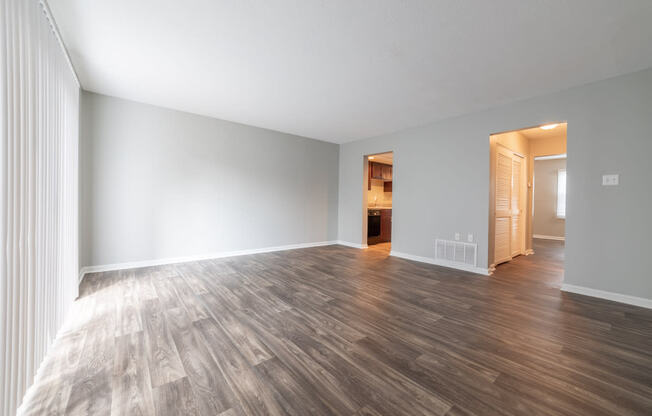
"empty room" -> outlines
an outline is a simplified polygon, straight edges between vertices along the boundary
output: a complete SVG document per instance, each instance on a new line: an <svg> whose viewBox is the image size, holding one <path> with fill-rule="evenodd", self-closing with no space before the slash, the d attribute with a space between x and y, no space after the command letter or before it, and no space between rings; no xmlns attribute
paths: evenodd
<svg viewBox="0 0 652 416"><path fill-rule="evenodd" d="M652 415L652 162L652 4L649 0L497 1L400 0L195 0L0 0L0 415L367 415Z"/></svg>

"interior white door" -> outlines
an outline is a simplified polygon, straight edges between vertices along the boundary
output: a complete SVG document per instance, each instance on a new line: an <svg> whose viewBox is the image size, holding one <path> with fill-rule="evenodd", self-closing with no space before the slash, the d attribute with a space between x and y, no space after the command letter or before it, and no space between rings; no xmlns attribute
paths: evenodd
<svg viewBox="0 0 652 416"><path fill-rule="evenodd" d="M506 148L501 146L496 146L495 177L495 219L494 264L498 264L512 259L511 243L512 229L511 225L512 219L512 167L513 152Z"/></svg>

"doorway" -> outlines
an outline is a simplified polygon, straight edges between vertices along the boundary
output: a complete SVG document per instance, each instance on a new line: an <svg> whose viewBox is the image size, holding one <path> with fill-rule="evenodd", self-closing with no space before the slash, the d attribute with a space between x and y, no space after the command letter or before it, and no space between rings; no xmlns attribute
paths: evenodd
<svg viewBox="0 0 652 416"><path fill-rule="evenodd" d="M549 260L559 266L550 268L559 272L550 274L549 280L562 282L563 278L563 251L565 242L566 159L567 123L561 122L490 135L490 192L489 215L489 269L491 273L506 268L513 272L515 267L534 267L533 263L540 265ZM525 256L537 257L526 261Z"/></svg>
<svg viewBox="0 0 652 416"><path fill-rule="evenodd" d="M392 201L394 170L394 158L393 152L383 152L385 153L372 154L364 157L364 177L365 191L363 201L363 224L367 224L363 232L363 239L369 248L377 251L381 251L387 254L391 251L392 229Z"/></svg>

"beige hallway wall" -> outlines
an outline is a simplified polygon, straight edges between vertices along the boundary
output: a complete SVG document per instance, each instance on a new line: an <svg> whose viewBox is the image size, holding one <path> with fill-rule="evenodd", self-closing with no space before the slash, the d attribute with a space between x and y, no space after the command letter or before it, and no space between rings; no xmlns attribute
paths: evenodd
<svg viewBox="0 0 652 416"><path fill-rule="evenodd" d="M565 237L565 219L561 219L556 217L557 191L557 183L558 169L566 169L566 159L555 159L551 160L534 160L534 199L533 232L534 236L540 235L544 236L561 237Z"/></svg>
<svg viewBox="0 0 652 416"><path fill-rule="evenodd" d="M547 156L554 155L565 154L567 145L566 144L567 139L565 134L558 136L553 136L544 139L530 140L530 149L532 157Z"/></svg>

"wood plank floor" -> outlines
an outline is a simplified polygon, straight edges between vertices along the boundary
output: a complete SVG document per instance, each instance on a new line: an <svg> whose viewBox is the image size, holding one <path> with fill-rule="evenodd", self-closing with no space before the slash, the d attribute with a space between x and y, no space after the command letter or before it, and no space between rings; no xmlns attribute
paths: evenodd
<svg viewBox="0 0 652 416"><path fill-rule="evenodd" d="M562 279L563 243L536 241L536 254L500 266L492 278L390 257L382 246L360 251L339 245L88 275L84 278L71 323L59 337L22 409L24 414L119 415L515 415L652 415L652 311L558 291Z"/></svg>

